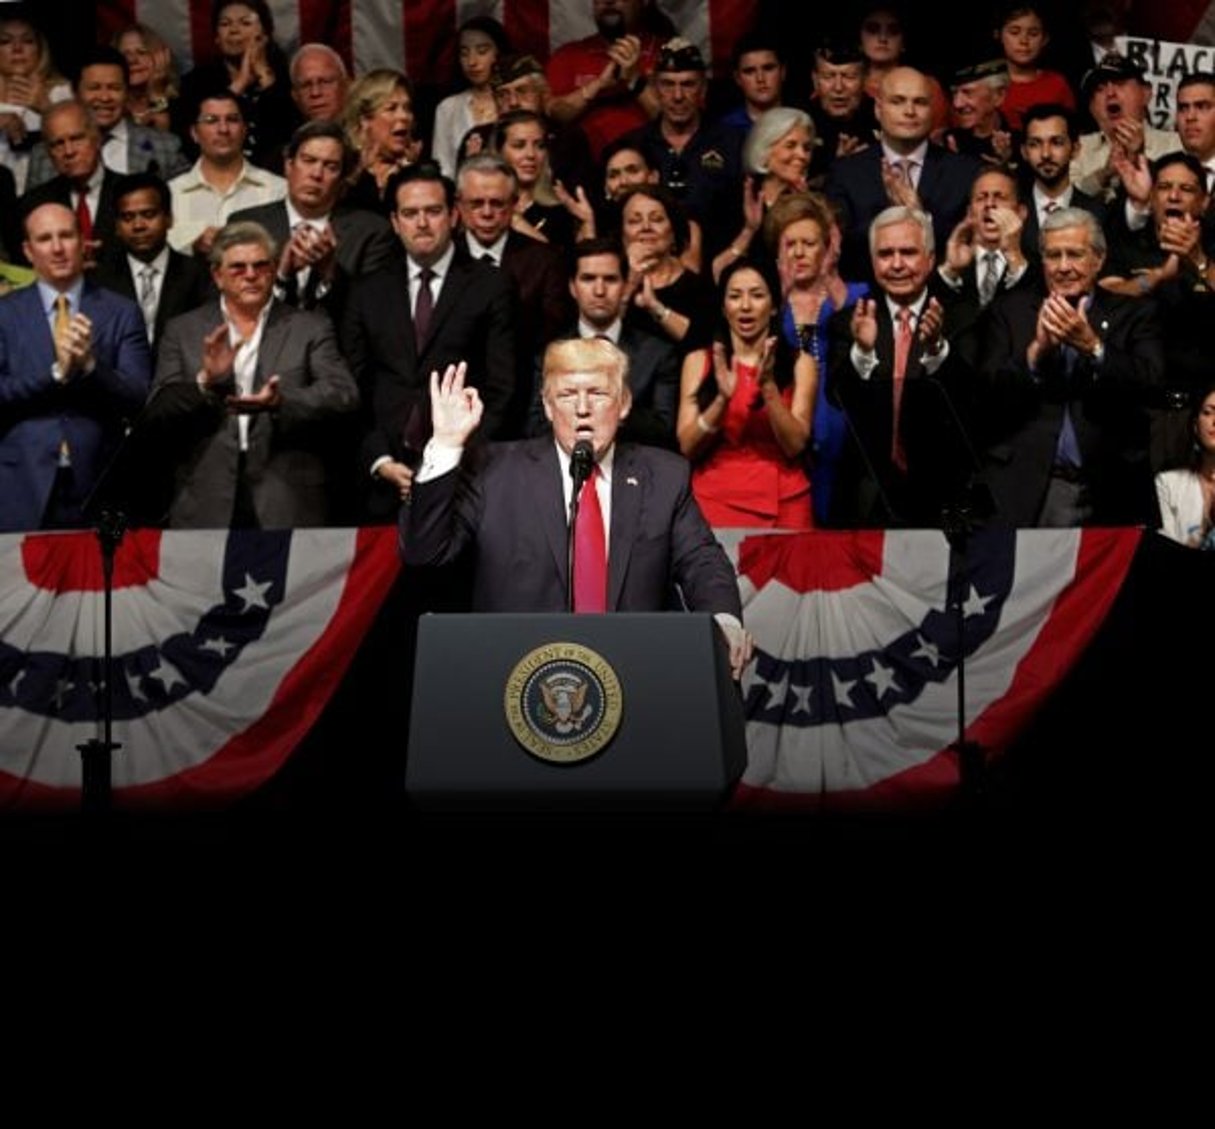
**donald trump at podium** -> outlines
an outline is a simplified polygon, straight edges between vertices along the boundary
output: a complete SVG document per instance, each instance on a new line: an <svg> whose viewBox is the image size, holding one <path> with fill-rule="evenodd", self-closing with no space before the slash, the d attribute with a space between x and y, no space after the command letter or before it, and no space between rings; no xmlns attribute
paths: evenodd
<svg viewBox="0 0 1215 1129"><path fill-rule="evenodd" d="M433 431L400 518L400 549L406 565L442 565L469 551L475 553L474 610L493 612L554 612L573 611L654 611L683 608L714 613L725 636L735 679L751 656L754 642L742 626L740 600L735 573L690 492L688 462L674 452L615 441L617 429L630 410L626 355L605 338L556 340L544 354L542 399L553 437L488 445L463 457L484 411L477 389L466 386L464 364L431 375L430 390ZM572 540L569 519L576 477L581 483ZM574 542L573 584L568 565L570 540Z"/></svg>

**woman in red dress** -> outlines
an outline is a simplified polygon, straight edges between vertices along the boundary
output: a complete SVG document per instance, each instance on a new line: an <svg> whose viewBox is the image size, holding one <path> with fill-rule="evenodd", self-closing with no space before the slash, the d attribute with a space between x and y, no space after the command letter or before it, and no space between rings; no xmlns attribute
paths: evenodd
<svg viewBox="0 0 1215 1129"><path fill-rule="evenodd" d="M810 439L818 369L813 358L786 345L776 326L781 288L764 268L743 258L724 269L719 285L723 326L712 348L693 351L684 362L677 430L680 449L693 463L692 488L709 524L718 527L812 528L814 524L805 456Z"/></svg>

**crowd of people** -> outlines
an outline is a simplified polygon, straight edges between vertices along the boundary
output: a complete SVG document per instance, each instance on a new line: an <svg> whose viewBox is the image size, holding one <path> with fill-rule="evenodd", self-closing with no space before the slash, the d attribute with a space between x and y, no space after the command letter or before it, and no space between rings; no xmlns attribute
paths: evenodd
<svg viewBox="0 0 1215 1129"><path fill-rule="evenodd" d="M436 449L454 434L469 457L436 461L466 474L471 466L511 466L498 482L523 483L502 445L594 439L596 460L627 445L658 458L664 479L681 465L693 500L711 527L944 526L970 520L1021 526L1143 523L1195 548L1215 545L1215 383L1207 364L1207 319L1215 311L1208 207L1215 177L1215 73L1180 78L1171 129L1148 121L1150 88L1141 69L1114 50L1101 5L1088 4L1090 54L1076 75L1046 66L1052 31L1040 5L1007 5L984 55L960 60L947 74L910 66L898 6L867 5L852 34L788 45L755 30L732 45L733 106L709 113L710 64L649 0L587 0L597 31L542 60L513 51L508 30L487 15L470 19L457 31L458 88L421 115L415 78L387 68L354 75L333 47L305 43L288 57L264 0L217 4L213 15L214 59L182 74L154 26L133 25L89 52L77 75L58 72L43 35L28 16L0 13L0 530L76 528L90 524L99 483L120 445L140 469L126 479L128 513L170 527L289 527L394 522L433 478ZM596 392L558 402L571 357L622 375L608 431L598 425ZM617 361L562 344L604 338ZM433 413L460 410L459 426L437 429Z"/></svg>

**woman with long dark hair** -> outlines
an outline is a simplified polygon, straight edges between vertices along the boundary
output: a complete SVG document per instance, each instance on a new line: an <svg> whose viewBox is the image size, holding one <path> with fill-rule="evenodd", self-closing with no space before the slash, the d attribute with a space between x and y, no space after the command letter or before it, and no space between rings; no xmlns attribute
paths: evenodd
<svg viewBox="0 0 1215 1129"><path fill-rule="evenodd" d="M778 334L776 321L780 300L779 284L767 269L744 258L724 268L720 282L721 322L713 347L691 353L684 362L676 433L681 451L693 462L692 489L708 522L716 527L813 528L814 524L810 486L804 459L811 436L818 367L811 355L791 348Z"/></svg>

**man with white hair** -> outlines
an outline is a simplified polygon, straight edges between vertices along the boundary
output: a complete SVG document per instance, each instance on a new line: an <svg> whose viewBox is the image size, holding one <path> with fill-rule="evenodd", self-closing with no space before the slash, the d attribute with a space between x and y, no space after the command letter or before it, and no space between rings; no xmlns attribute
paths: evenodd
<svg viewBox="0 0 1215 1129"><path fill-rule="evenodd" d="M932 220L924 211L894 205L878 214L869 227L870 254L877 292L834 315L829 325L831 393L848 416L850 441L842 459L838 489L839 512L829 516L833 523L856 525L940 525L944 480L956 463L955 434L937 426L950 409L940 392L958 368L947 335L947 316L953 296L934 270L936 263Z"/></svg>
<svg viewBox="0 0 1215 1129"><path fill-rule="evenodd" d="M292 57L290 65L292 96L300 112L307 121L323 120L340 122L350 80L344 61L332 47L323 43L309 43L301 46Z"/></svg>

